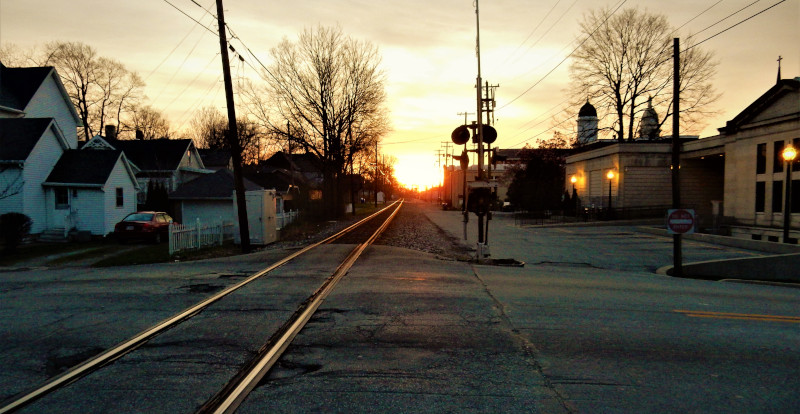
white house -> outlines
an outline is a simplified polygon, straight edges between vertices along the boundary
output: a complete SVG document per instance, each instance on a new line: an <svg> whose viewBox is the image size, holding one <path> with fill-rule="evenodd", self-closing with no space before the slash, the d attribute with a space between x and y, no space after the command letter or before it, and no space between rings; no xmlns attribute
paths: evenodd
<svg viewBox="0 0 800 414"><path fill-rule="evenodd" d="M121 140L115 139L114 126L107 126L105 137L98 135L82 145L81 149L88 150L122 150L133 165L133 169L139 186L136 202L141 206L146 202L149 182L158 182L169 192L173 191L183 184L204 175L215 172L205 168L203 161L192 139Z"/></svg>
<svg viewBox="0 0 800 414"><path fill-rule="evenodd" d="M63 154L42 185L47 189L46 212L48 229L56 229L60 228L87 231L95 235L105 235L114 231L114 225L135 209L136 183L133 171L123 151L111 151L93 152L70 149Z"/></svg>
<svg viewBox="0 0 800 414"><path fill-rule="evenodd" d="M0 172L0 213L15 212L23 213L33 220L31 233L42 233L47 227L46 189L41 185L45 180L63 152L69 148L67 141L53 118L2 118L0 123Z"/></svg>
<svg viewBox="0 0 800 414"><path fill-rule="evenodd" d="M113 224L125 214L135 211L136 206L133 198L138 186L127 158L122 153L77 155L77 127L82 124L57 73L52 67L8 68L0 63L0 213L19 212L29 216L33 222L31 234L51 233L64 236L72 230L87 231L94 235L104 235L113 230Z"/></svg>

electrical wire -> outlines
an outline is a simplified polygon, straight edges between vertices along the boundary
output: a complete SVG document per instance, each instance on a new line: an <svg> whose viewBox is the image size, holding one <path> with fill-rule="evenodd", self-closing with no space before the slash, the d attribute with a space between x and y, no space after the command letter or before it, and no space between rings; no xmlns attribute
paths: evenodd
<svg viewBox="0 0 800 414"><path fill-rule="evenodd" d="M782 0L744 19L713 35L708 37L701 41L696 43L689 47L684 50L685 51L695 47L707 41L712 39L721 34L726 32L731 29L759 15L773 8L786 1L787 0Z"/></svg>
<svg viewBox="0 0 800 414"><path fill-rule="evenodd" d="M728 19L729 18L737 14L746 9L759 2L761 0L756 0L732 13L712 24L694 34L694 36L696 36Z"/></svg>
<svg viewBox="0 0 800 414"><path fill-rule="evenodd" d="M218 33L210 28L206 26L196 19L172 3L168 0L162 0L165 2L187 17L192 20L205 29L210 32L216 35L218 35Z"/></svg>
<svg viewBox="0 0 800 414"><path fill-rule="evenodd" d="M723 1L724 0L718 0L718 1L707 8L687 21L685 23L674 30L673 30L671 34L673 34L681 29L705 13L709 10L717 5Z"/></svg>
<svg viewBox="0 0 800 414"><path fill-rule="evenodd" d="M519 95L498 109L498 111L508 106L529 92L543 81L559 67L581 47L588 39L592 37L597 30L627 2L627 0L623 0L614 10L612 13L608 14L604 20L594 28L594 30L585 38L566 56L554 67L549 71L545 75Z"/></svg>
<svg viewBox="0 0 800 414"><path fill-rule="evenodd" d="M561 1L562 0L558 0L550 9L547 13L539 22L536 26L528 35L515 49L508 57L505 58L501 64L501 66L505 65L516 53L530 38L539 28L549 16Z"/></svg>

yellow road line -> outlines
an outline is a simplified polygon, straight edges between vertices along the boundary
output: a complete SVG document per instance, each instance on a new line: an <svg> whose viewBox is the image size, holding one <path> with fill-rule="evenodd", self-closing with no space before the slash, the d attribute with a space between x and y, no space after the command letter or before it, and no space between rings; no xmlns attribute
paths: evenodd
<svg viewBox="0 0 800 414"><path fill-rule="evenodd" d="M674 312L684 314L689 317L705 318L726 319L745 320L792 323L800 323L800 316L787 316L773 315L751 314L735 313L717 312L703 311L681 310L674 310Z"/></svg>

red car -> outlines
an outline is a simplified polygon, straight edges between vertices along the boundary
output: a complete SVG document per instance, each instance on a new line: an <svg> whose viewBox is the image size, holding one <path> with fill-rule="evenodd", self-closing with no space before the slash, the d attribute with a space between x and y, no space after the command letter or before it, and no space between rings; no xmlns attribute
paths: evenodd
<svg viewBox="0 0 800 414"><path fill-rule="evenodd" d="M145 211L133 212L127 216L120 222L115 225L114 235L119 242L123 243L129 240L149 240L158 243L167 240L169 227L173 220L166 212Z"/></svg>

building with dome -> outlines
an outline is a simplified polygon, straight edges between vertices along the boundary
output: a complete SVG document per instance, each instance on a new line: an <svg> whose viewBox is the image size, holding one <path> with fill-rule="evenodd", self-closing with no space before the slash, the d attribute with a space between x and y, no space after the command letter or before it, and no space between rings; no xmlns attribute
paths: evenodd
<svg viewBox="0 0 800 414"><path fill-rule="evenodd" d="M576 141L577 145L586 145L598 141L598 119L596 109L588 101L581 107L578 114L577 127L577 136Z"/></svg>
<svg viewBox="0 0 800 414"><path fill-rule="evenodd" d="M800 77L792 79L781 79L723 127L719 128L719 135L700 139L696 136L681 136L681 205L696 211L700 229L756 240L783 241L782 230L785 214L790 214L791 232L789 242L795 242L800 235L800 160L794 162L791 173L791 212L785 212L786 192L786 165L779 155L788 144L800 149ZM596 111L588 103L582 107L578 117L578 142L586 142L566 158L565 191L577 191L581 207L603 209L611 205L618 217L644 215L662 218L671 204L671 137L661 137L656 114L651 100L643 114L637 139L624 142L589 139L592 128L596 129Z"/></svg>

